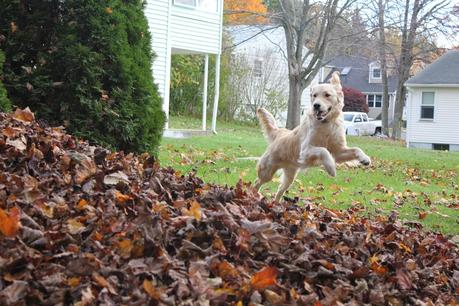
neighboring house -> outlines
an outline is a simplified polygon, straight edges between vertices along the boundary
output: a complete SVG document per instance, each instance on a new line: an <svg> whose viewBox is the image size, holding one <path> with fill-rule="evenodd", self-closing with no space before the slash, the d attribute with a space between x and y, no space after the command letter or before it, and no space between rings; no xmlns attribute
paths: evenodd
<svg viewBox="0 0 459 306"><path fill-rule="evenodd" d="M365 95L369 108L368 117L373 118L380 119L382 110L383 100L383 89L380 64L378 61L363 57L351 56L337 56L329 61L319 72L319 77L321 82L328 82L332 72L339 71L343 87L351 87L360 91ZM396 87L398 79L396 75L388 75L389 102L389 123L393 121L394 108L394 104L396 92Z"/></svg>
<svg viewBox="0 0 459 306"><path fill-rule="evenodd" d="M408 147L441 150L459 151L459 51L449 51L406 82L405 85L408 90L407 109L407 135L406 142Z"/></svg>
<svg viewBox="0 0 459 306"><path fill-rule="evenodd" d="M145 13L149 23L150 31L152 35L152 48L155 54L155 58L152 66L154 78L163 99L163 109L168 117L169 113L169 100L171 69L171 54L205 54L205 64L203 96L203 104L206 105L207 95L208 65L208 55L216 55L216 80L212 127L215 132L219 92L219 82L223 11L223 0L148 0L146 6ZM203 130L206 130L206 111L207 107L203 107Z"/></svg>
<svg viewBox="0 0 459 306"><path fill-rule="evenodd" d="M289 90L288 63L287 65L285 34L282 27L274 27L269 25L259 26L255 26L240 25L226 28L231 38L234 48L232 52L233 60L237 61L240 66L241 62L247 69L243 83L244 85L239 90L242 94L241 103L244 110L248 112L255 112L257 105L273 105L273 107L267 107L273 109L275 104L281 106L276 112L276 119L280 125L285 125L287 114L287 110ZM302 110L309 107L310 99L310 89L306 88L303 93L301 100ZM312 84L318 84L318 78L313 80ZM305 67L308 63L304 63Z"/></svg>

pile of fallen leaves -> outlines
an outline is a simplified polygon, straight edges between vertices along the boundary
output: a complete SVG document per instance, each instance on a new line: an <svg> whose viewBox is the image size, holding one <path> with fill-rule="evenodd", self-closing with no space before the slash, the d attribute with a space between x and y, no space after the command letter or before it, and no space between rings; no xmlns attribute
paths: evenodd
<svg viewBox="0 0 459 306"><path fill-rule="evenodd" d="M51 128L34 120L33 114L28 109L0 115L0 305L88 305L101 303L107 305L337 305L360 305L364 303L375 305L457 305L459 294L459 264L458 247L441 234L423 231L418 223L402 224L395 215L361 219L358 207L347 211L335 211L305 203L284 202L279 205L260 198L248 185L239 184L234 188L208 185L192 174L183 175L171 169L160 168L153 158L147 155L136 156L110 152L67 135L62 128Z"/></svg>

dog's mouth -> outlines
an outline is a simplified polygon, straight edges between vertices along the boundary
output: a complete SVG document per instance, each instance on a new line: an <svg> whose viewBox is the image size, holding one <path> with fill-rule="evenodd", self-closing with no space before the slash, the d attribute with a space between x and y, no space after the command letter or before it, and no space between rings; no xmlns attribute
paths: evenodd
<svg viewBox="0 0 459 306"><path fill-rule="evenodd" d="M315 118L319 121L324 121L329 113L330 113L331 109L331 107L329 107L327 111L325 111L319 110L315 111Z"/></svg>

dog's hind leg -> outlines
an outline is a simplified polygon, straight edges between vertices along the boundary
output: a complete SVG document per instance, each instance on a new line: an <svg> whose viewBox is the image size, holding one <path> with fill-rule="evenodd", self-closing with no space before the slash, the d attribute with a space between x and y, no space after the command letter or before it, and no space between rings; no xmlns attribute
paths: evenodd
<svg viewBox="0 0 459 306"><path fill-rule="evenodd" d="M273 176L278 169L278 168L274 167L274 166L270 159L267 155L263 155L260 159L257 166L257 173L258 177L254 183L254 187L258 192L261 186L261 185L270 181L271 181Z"/></svg>
<svg viewBox="0 0 459 306"><path fill-rule="evenodd" d="M280 184L277 192L275 198L276 201L279 202L282 196L286 190L290 187L293 182L295 178L297 173L297 169L295 168L283 168L283 174L281 178L281 184Z"/></svg>

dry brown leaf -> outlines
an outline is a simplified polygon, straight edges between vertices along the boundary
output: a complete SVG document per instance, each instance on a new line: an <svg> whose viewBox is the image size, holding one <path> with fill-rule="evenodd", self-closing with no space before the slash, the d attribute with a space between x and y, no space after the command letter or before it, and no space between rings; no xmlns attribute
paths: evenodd
<svg viewBox="0 0 459 306"><path fill-rule="evenodd" d="M20 131L17 129L7 126L2 130L2 134L6 136L8 138L12 138L16 137L19 133Z"/></svg>
<svg viewBox="0 0 459 306"><path fill-rule="evenodd" d="M201 207L199 203L195 200L193 200L190 205L190 207L189 209L183 208L183 211L185 215L193 217L198 221L202 220L201 219L202 214L201 211Z"/></svg>
<svg viewBox="0 0 459 306"><path fill-rule="evenodd" d="M123 239L118 242L118 247L120 251L121 256L124 258L128 258L131 256L131 252L134 246L133 245L132 241L129 239Z"/></svg>
<svg viewBox="0 0 459 306"><path fill-rule="evenodd" d="M153 300L159 301L160 299L160 293L155 287L152 283L152 282L146 279L145 279L143 283L143 287L144 289Z"/></svg>
<svg viewBox="0 0 459 306"><path fill-rule="evenodd" d="M30 107L28 107L23 110L19 109L20 108L16 109L12 116L12 118L25 123L29 123L33 121L35 117L34 116L34 115L29 108Z"/></svg>
<svg viewBox="0 0 459 306"><path fill-rule="evenodd" d="M67 228L70 234L78 234L84 231L85 227L82 223L75 219L69 219L67 222Z"/></svg>
<svg viewBox="0 0 459 306"><path fill-rule="evenodd" d="M419 212L418 218L421 220L425 219L427 217L428 213L426 211L423 211Z"/></svg>
<svg viewBox="0 0 459 306"><path fill-rule="evenodd" d="M119 203L124 203L129 201L133 199L131 196L127 195L126 195L122 193L117 190L115 192L115 200Z"/></svg>
<svg viewBox="0 0 459 306"><path fill-rule="evenodd" d="M79 285L81 281L81 277L72 277L68 279L67 280L67 284L71 287L75 287Z"/></svg>
<svg viewBox="0 0 459 306"><path fill-rule="evenodd" d="M238 272L233 265L225 260L225 261L220 262L218 265L218 276L222 277L225 280L235 279L239 277L239 273Z"/></svg>
<svg viewBox="0 0 459 306"><path fill-rule="evenodd" d="M117 295L117 293L115 289L104 277L99 274L95 272L92 275L93 279L102 287L106 288L111 294L116 295Z"/></svg>
<svg viewBox="0 0 459 306"><path fill-rule="evenodd" d="M16 32L18 27L17 26L15 22L14 21L10 23L10 28L12 33L15 33Z"/></svg>
<svg viewBox="0 0 459 306"><path fill-rule="evenodd" d="M84 199L80 199L77 204L76 209L81 211L82 209L83 211L88 204L88 201Z"/></svg>

